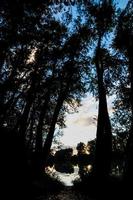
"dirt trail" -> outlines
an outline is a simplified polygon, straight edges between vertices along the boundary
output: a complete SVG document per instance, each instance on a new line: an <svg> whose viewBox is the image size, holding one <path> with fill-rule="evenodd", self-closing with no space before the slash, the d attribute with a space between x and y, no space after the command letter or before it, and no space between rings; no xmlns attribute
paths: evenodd
<svg viewBox="0 0 133 200"><path fill-rule="evenodd" d="M63 190L56 196L56 200L79 200L79 199L75 192L70 189L71 188L67 188ZM52 200L54 199L50 199L48 200Z"/></svg>
<svg viewBox="0 0 133 200"><path fill-rule="evenodd" d="M86 196L75 191L73 191L71 187L66 187L65 189L61 191L58 195L51 195L46 198L47 197L43 198L45 197L42 197L37 200L93 200L91 199Z"/></svg>

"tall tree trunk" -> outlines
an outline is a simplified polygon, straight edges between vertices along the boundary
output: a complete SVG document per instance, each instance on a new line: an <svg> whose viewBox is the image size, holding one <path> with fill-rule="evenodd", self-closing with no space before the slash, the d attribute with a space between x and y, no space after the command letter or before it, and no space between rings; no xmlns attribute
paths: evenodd
<svg viewBox="0 0 133 200"><path fill-rule="evenodd" d="M71 75L68 80L66 87L64 90L65 91L60 91L60 93L58 97L57 103L53 114L51 125L46 139L44 144L43 151L43 165L44 167L46 166L48 155L49 157L50 150L52 143L52 142L54 135L55 128L58 117L61 109L63 105L65 99L66 99L69 88L70 82L70 78L71 80L72 75Z"/></svg>
<svg viewBox="0 0 133 200"><path fill-rule="evenodd" d="M96 140L96 156L94 170L96 176L99 177L107 177L109 174L111 165L111 161L112 143L112 138L111 125L108 112L106 95L106 91L104 86L103 77L103 68L102 59L100 55L101 37L99 37L99 39L96 52L96 65L98 81L98 88L99 100L98 119L97 129Z"/></svg>
<svg viewBox="0 0 133 200"><path fill-rule="evenodd" d="M133 60L132 49L129 49L129 54L128 52L129 60L129 69L130 75L131 91L130 96L131 106L131 110L132 114L131 119L131 128L129 134L129 138L128 138L126 150L127 150L127 158L125 172L125 176L126 182L128 182L130 186L130 180L132 180L133 178Z"/></svg>
<svg viewBox="0 0 133 200"><path fill-rule="evenodd" d="M106 96L105 89L100 79L100 83L102 87L100 92L99 93L99 104L98 119L97 130L96 147L96 175L99 177L105 177L109 175L111 165L111 161L112 143L112 139L111 126L108 112L107 105L107 101Z"/></svg>
<svg viewBox="0 0 133 200"><path fill-rule="evenodd" d="M46 92L46 98L43 106L42 107L40 115L38 124L36 134L36 143L35 150L34 165L34 172L36 176L39 176L41 174L43 162L43 135L42 136L43 132L43 124L46 113L50 98L50 92L49 90L47 94Z"/></svg>
<svg viewBox="0 0 133 200"><path fill-rule="evenodd" d="M28 119L31 107L35 97L37 89L38 83L37 85L38 81L38 77L36 71L38 70L35 68L36 69L32 72L31 77L31 85L27 93L26 104L25 109L24 107L24 111L20 119L20 121L19 119L16 125L16 127L15 127L18 132L20 137L21 137L24 144L25 144L26 131L28 123Z"/></svg>
<svg viewBox="0 0 133 200"><path fill-rule="evenodd" d="M25 140L25 136L27 135L25 135L27 127L29 113L30 113L31 106L33 101L32 97L29 97L28 101L26 103L26 107L25 105L24 111L18 125L19 129L18 127L19 131L18 129L19 133L19 136Z"/></svg>
<svg viewBox="0 0 133 200"><path fill-rule="evenodd" d="M50 152L50 150L52 143L53 138L55 129L55 127L59 114L59 113L61 109L66 95L63 93L59 95L56 107L55 108L55 109L52 120L51 124L46 140L44 144L43 151L43 158L44 166L46 165L47 159Z"/></svg>
<svg viewBox="0 0 133 200"><path fill-rule="evenodd" d="M28 119L31 107L35 97L36 90L35 83L36 85L36 80L34 76L33 74L31 86L28 92L26 100L26 104L23 112L21 117L18 121L14 129L15 129L16 132L17 130L19 137L20 137L24 147L25 147L25 143L26 133L28 123Z"/></svg>
<svg viewBox="0 0 133 200"><path fill-rule="evenodd" d="M38 124L37 128L36 137L36 152L42 152L42 144L43 140L42 142L42 136L43 122L46 114L47 108L50 98L50 94L46 94L46 98L43 106L42 107L40 115Z"/></svg>

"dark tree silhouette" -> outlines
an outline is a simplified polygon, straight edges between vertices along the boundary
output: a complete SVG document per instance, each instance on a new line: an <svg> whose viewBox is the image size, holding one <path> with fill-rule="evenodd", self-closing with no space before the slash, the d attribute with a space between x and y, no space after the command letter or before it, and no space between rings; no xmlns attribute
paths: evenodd
<svg viewBox="0 0 133 200"><path fill-rule="evenodd" d="M2 53L1 72L1 88L0 92L2 97L1 102L1 109L0 120L1 127L6 127L10 132L14 132L21 143L21 149L24 155L27 154L27 160L32 160L32 152L35 153L35 160L33 161L38 171L46 161L51 147L54 135L56 124L60 127L63 127L65 112L67 109L67 105L74 100L77 105L86 90L84 78L86 74L86 60L83 51L85 47L86 37L88 31L86 27L77 27L77 33L71 34L64 25L56 21L52 14L52 7L48 9L48 5L41 1L37 3L29 1L14 1L12 5L7 1L2 4L3 15L1 17L3 23L3 37L8 44L7 49L3 49L2 52L6 52L6 54ZM6 35L8 33L11 37L7 40ZM18 3L20 8L17 10ZM7 32L4 30L7 26Z"/></svg>
<svg viewBox="0 0 133 200"><path fill-rule="evenodd" d="M127 180L128 180L132 179L133 175L132 171L133 163L132 159L133 151L133 96L132 98L133 90L133 54L132 56L133 48L133 35L132 31L133 25L132 20L133 22L133 5L132 1L129 1L125 9L120 13L117 29L117 34L115 40L115 45L118 50L125 55L128 60L128 64L129 78L131 87L129 101L131 105L131 127L129 132L129 136L127 144L127 163L126 172L125 172Z"/></svg>
<svg viewBox="0 0 133 200"><path fill-rule="evenodd" d="M24 195L35 179L43 178L44 170L48 162L52 144L55 136L65 125L65 117L71 106L77 107L87 91L92 93L99 100L97 128L96 140L92 141L92 155L85 155L86 147L80 142L77 148L78 150L78 156L74 158L77 163L78 157L82 154L83 161L89 162L93 162L93 174L100 180L109 176L110 172L112 153L112 149L115 156L122 152L122 157L126 152L125 179L127 184L133 177L132 169L133 165L133 94L133 35L132 31L133 25L133 3L129 0L125 9L117 12L114 4L112 0L92 1L86 1L78 2L74 7L79 16L75 19L75 17L70 11L70 5L63 4L59 5L50 4L50 1L14 0L2 0L0 8L0 21L1 25L0 42L0 117L1 147L5 154L2 158L2 172L5 177L5 187L10 179L10 188L14 194L16 189L21 194L24 189ZM116 93L114 104L115 111L113 125L115 135L112 141L112 129L108 109L107 95L111 95ZM108 35L110 38L110 47L106 41ZM115 16L117 19L118 24L115 24ZM63 18L58 20L58 14ZM18 199L17 194L12 197ZM123 151L119 151L119 145Z"/></svg>
<svg viewBox="0 0 133 200"><path fill-rule="evenodd" d="M98 90L98 97L99 101L98 116L97 133L96 140L96 158L94 168L97 177L103 177L109 175L111 163L112 140L112 133L107 104L106 93L107 95L107 90L105 86L104 79L104 71L107 66L109 67L110 64L106 58L107 54L105 50L102 46L103 40L105 36L111 29L113 25L114 15L115 10L114 6L111 1L102 1L91 6L90 8L90 12L94 21L94 27L96 30L97 43L96 45L94 61L96 69L97 76Z"/></svg>

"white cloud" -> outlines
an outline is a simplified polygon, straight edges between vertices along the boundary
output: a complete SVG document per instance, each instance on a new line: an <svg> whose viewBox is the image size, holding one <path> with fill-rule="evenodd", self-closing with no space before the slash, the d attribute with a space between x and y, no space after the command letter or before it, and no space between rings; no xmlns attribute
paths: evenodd
<svg viewBox="0 0 133 200"><path fill-rule="evenodd" d="M94 98L89 96L87 96L82 102L82 106L78 108L78 113L70 114L68 114L66 120L66 124L67 128L63 129L63 132L64 134L60 140L63 143L66 145L75 146L80 142L84 142L86 143L90 140L95 138L96 131L97 115L97 103L96 103Z"/></svg>
<svg viewBox="0 0 133 200"><path fill-rule="evenodd" d="M63 132L64 134L60 139L61 142L68 146L75 146L78 144L76 143L82 142L86 143L90 140L94 139L96 136L97 117L98 109L98 102L95 101L95 98L94 98L89 95L87 97L83 99L82 104L82 106L78 108L78 113L70 114L67 115L66 120L66 125L67 127L63 129ZM112 112L112 105L113 97L109 98L108 99L108 108L110 115Z"/></svg>
<svg viewBox="0 0 133 200"><path fill-rule="evenodd" d="M72 123L77 124L81 126L87 126L94 125L95 127L97 120L97 116L81 116Z"/></svg>

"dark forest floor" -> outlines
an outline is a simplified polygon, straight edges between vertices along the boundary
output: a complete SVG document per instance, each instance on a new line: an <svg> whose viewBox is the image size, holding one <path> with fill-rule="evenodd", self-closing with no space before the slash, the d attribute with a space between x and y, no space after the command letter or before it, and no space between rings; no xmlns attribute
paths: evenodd
<svg viewBox="0 0 133 200"><path fill-rule="evenodd" d="M81 192L74 191L72 187L66 186L68 187L66 187L57 194L50 194L46 196L43 196L43 195L37 198L36 200L95 200L91 198L86 195L79 193Z"/></svg>

